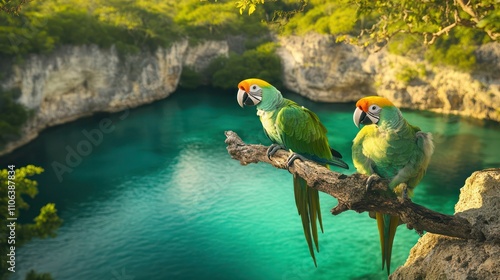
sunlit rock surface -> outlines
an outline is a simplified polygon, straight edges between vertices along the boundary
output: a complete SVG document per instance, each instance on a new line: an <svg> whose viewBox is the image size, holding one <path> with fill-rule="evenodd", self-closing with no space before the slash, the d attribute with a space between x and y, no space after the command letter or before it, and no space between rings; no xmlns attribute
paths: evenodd
<svg viewBox="0 0 500 280"><path fill-rule="evenodd" d="M281 58L284 70L283 81L284 85L289 89L316 101L331 102L345 102L354 101L367 95L376 95L373 85L373 78L371 73L367 72L363 69L363 64L367 58L367 54L362 52L356 47L349 45L336 43L334 37L315 34L310 34L306 36L292 36L279 38L279 45L278 54Z"/></svg>
<svg viewBox="0 0 500 280"><path fill-rule="evenodd" d="M209 60L220 55L228 55L228 43L207 41L194 46L188 46L188 41L179 41L167 49L159 48L154 52L145 51L135 54L120 54L114 49L101 49L94 45L86 46L68 46L60 48L48 55L29 55L22 64L12 66L12 70L6 72L10 75L0 83L4 89L18 89L21 93L19 102L32 110L34 115L24 129L22 139L8 145L0 154L5 153L34 139L40 131L47 127L63 123L99 112L113 112L149 103L167 97L177 89L183 66L188 66L197 69L208 66Z"/></svg>
<svg viewBox="0 0 500 280"><path fill-rule="evenodd" d="M95 46L64 46L49 54L27 56L22 63L0 63L0 67L4 73L0 82L2 90L19 90L21 95L18 101L33 111L33 118L27 123L21 139L9 144L0 154L4 154L34 139L44 128L103 111L112 112L134 107L167 97L177 89L183 68L188 67L195 71L203 71L215 57L228 55L231 45L241 45L245 40L232 38L225 41L206 41L190 47L186 40L174 43L168 49L160 48L155 52L143 52L131 55L120 54L114 49L100 49ZM384 50L371 54L357 47L335 42L335 37L311 33L304 36L279 37L275 39L279 45L277 53L281 58L284 69L283 82L286 88L316 101L329 102L353 102L366 95L381 95L389 98L399 107L456 114L500 121L500 43L491 43L482 46L476 53L479 69L472 74L461 72L448 68L438 68L427 63L389 54Z"/></svg>
<svg viewBox="0 0 500 280"><path fill-rule="evenodd" d="M500 169L489 169L475 172L469 177L461 191L459 201L455 207L456 214L467 219L470 223L479 228L484 235L486 241L482 242L470 240L465 240L427 233L418 242L412 249L406 263L400 267L391 275L390 279L500 279L500 184Z"/></svg>
<svg viewBox="0 0 500 280"><path fill-rule="evenodd" d="M482 46L476 53L478 68L473 74L462 72L446 67L436 67L425 62L390 54L384 50L370 54L359 48L336 42L333 36L313 34L302 36L282 37L278 39L280 46L278 53L282 58L284 69L284 83L287 88L316 101L333 102L355 101L361 97L369 95L379 95L389 98L399 107L456 114L484 119L500 120L500 43L490 43Z"/></svg>
<svg viewBox="0 0 500 280"><path fill-rule="evenodd" d="M499 62L500 53L489 53L489 60L483 64L478 64L479 70L472 74L445 67L434 67L423 61L415 61L404 57L392 55L383 51L370 55L365 64L366 68L372 69L378 95L384 96L392 100L396 106L421 110L429 110L441 113L448 113L474 117L481 119L489 119L500 121L500 75L490 64ZM490 49L500 49L500 43L490 44ZM499 55L494 61L494 55ZM479 54L484 54L480 49ZM500 64L495 67L500 69Z"/></svg>

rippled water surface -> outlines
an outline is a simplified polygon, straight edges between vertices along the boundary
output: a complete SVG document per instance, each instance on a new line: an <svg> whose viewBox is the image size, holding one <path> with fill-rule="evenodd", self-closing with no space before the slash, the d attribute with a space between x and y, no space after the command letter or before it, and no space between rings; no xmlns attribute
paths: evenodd
<svg viewBox="0 0 500 280"><path fill-rule="evenodd" d="M320 235L321 252L317 254L318 268L314 267L304 239L300 221L295 208L290 173L261 163L242 166L226 153L224 130L234 130L248 143L270 144L263 133L254 108L240 109L235 98L236 92L224 93L202 90L194 92L178 91L168 99L125 112L98 115L45 130L35 141L0 159L2 166L13 163L19 166L30 163L45 167L45 172L38 177L40 193L35 200L29 200L33 210L23 213L25 219L33 218L40 206L54 201L64 222L56 238L32 241L18 249L17 271L11 279L23 279L26 271L50 272L55 279L383 279L387 276L382 269L376 221L351 211L333 217L328 212L336 203L332 197L321 194L325 233ZM409 121L434 134L436 149L427 174L415 191L414 201L434 210L451 214L465 179L475 170L500 166L500 131L499 124L424 112L403 111ZM350 147L357 130L352 121L353 104L317 104L292 94L284 95L315 111L328 129L331 144L344 155L344 159L352 166ZM402 226L396 235L392 260L392 270L404 263L411 247L417 242L418 235Z"/></svg>

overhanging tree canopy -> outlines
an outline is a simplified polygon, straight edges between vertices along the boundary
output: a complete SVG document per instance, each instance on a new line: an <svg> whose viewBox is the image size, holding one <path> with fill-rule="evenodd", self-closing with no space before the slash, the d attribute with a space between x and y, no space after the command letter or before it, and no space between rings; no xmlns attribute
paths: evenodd
<svg viewBox="0 0 500 280"><path fill-rule="evenodd" d="M359 36L343 36L338 39L354 43L366 45L374 43L384 43L397 34L402 33L416 34L422 36L424 44L432 44L439 37L459 26L480 30L484 32L494 41L500 40L500 17L499 2L495 0L483 0L475 1L453 0L405 1L382 1L360 0L316 1L294 0L296 1L284 1L290 4L296 4L292 10L275 10L273 15L278 15L278 19L289 18L296 13L306 10L309 4L321 7L326 13L333 13L335 9L343 4L346 7L356 7L356 16L360 30ZM253 0L239 0L235 2L240 13L246 12L250 15L256 11L259 5L266 5L277 1Z"/></svg>

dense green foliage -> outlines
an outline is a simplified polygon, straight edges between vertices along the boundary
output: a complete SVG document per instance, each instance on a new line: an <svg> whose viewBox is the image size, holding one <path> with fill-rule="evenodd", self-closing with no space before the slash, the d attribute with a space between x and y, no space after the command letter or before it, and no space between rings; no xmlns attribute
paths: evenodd
<svg viewBox="0 0 500 280"><path fill-rule="evenodd" d="M297 14L289 20L289 21L283 28L282 32L285 34L303 34L312 31L322 34L326 34L339 35L359 32L357 25L356 7L351 4L349 0L329 1L319 1L310 1L306 7L304 13Z"/></svg>
<svg viewBox="0 0 500 280"><path fill-rule="evenodd" d="M201 86L203 83L203 79L202 75L194 70L193 68L184 66L182 70L180 79L179 84L180 87L187 89L194 89Z"/></svg>
<svg viewBox="0 0 500 280"><path fill-rule="evenodd" d="M410 65L404 65L400 70L395 76L397 80L401 81L407 85L414 81L424 78L428 74L425 68L425 64L414 64Z"/></svg>
<svg viewBox="0 0 500 280"><path fill-rule="evenodd" d="M265 80L279 88L281 87L281 76L282 68L280 59L274 52L276 47L274 43L267 43L269 44L264 44L255 49L249 50L240 55L236 54L230 54L229 57L219 57L212 62L206 71L208 74L213 86L225 89L233 89L241 80L252 77L257 77Z"/></svg>
<svg viewBox="0 0 500 280"><path fill-rule="evenodd" d="M284 34L302 34L312 31L324 34L329 34L337 36L337 40L365 46L372 45L382 46L389 43L389 50L398 54L423 56L434 64L440 64L451 65L463 70L473 70L475 66L474 52L480 45L493 40L500 40L500 2L492 0L470 1L456 0L408 1L384 1L346 0L328 1L324 0L294 1L284 1L287 5L281 7L279 12L287 15L285 25L280 18L273 21L279 23L280 31ZM241 1L235 0L241 11L247 11L251 13L265 10L274 5L274 1L250 0ZM299 8L291 3L301 2L305 4Z"/></svg>
<svg viewBox="0 0 500 280"><path fill-rule="evenodd" d="M19 95L12 91L8 92L0 92L0 148L2 148L5 143L19 136L21 127L27 120L29 116L29 111L23 106L15 102L15 100Z"/></svg>
<svg viewBox="0 0 500 280"><path fill-rule="evenodd" d="M0 246L0 253L1 265L0 279L4 279L8 276L9 258L8 254L12 254L11 246L15 247L14 253L17 253L20 246L31 239L37 237L39 238L54 237L56 231L63 221L57 216L57 211L54 204L49 203L40 209L40 214L34 219L34 223L24 224L15 221L15 237L11 238L11 229L4 224L0 229L0 244L9 244L9 246ZM30 179L33 176L42 173L44 169L31 165L24 167L16 168L14 167L0 170L0 208L4 210L0 212L1 221L7 221L8 218L19 218L20 210L29 208L23 197L28 196L32 198L38 193L37 182ZM51 279L48 275L44 274L40 275L33 272L30 275L31 279ZM14 209L8 207L14 205ZM15 204L11 203L15 200Z"/></svg>
<svg viewBox="0 0 500 280"><path fill-rule="evenodd" d="M3 12L11 14L18 14L19 12L25 4L31 1L32 0L0 0L0 12Z"/></svg>
<svg viewBox="0 0 500 280"><path fill-rule="evenodd" d="M466 3L462 1L436 0L426 2L345 0L330 1L322 0L300 1L293 0L277 1L249 0L202 1L198 0L179 1L169 0L58 0L36 1L25 4L23 0L6 1L17 7L23 2L23 8L18 15L0 13L0 54L19 57L29 53L43 53L65 44L95 44L106 48L114 45L121 54L136 53L142 50L154 50L158 47L167 47L173 42L186 37L193 43L206 39L227 39L231 36L241 36L252 39L253 45L241 46L248 51L242 54L231 53L229 57L222 57L214 61L206 73L196 73L193 69L185 68L181 78L181 87L192 88L210 82L215 86L224 88L232 86L241 79L256 76L279 83L281 67L278 59L271 51L256 47L270 40L266 35L271 29L286 35L315 32L337 36L337 40L366 45L389 41L388 48L393 53L409 56L423 56L434 64L452 65L464 70L473 70L476 63L474 53L478 46L492 40L500 28L500 12L495 1L483 0L476 3ZM27 113L20 105L15 105L12 94L1 94L4 114L0 119L0 145L18 134L20 125L26 121ZM433 45L427 46L422 41L432 41ZM278 24L265 25L265 21ZM235 12L235 8L239 9L241 15ZM460 24L456 24L457 19L461 19Z"/></svg>
<svg viewBox="0 0 500 280"><path fill-rule="evenodd" d="M31 2L24 5L18 16L0 12L0 54L19 55L34 52L46 52L61 44L84 44L93 43L105 48L114 44L121 53L136 52L145 48L152 50L159 46L165 47L180 38L189 38L191 42L207 39L224 39L231 35L242 35L248 37L258 37L269 32L269 28L261 20L279 24L279 31L285 34L302 34L313 31L337 36L338 40L365 45L369 44L390 42L389 50L399 54L418 53L433 62L454 65L467 70L473 69L475 64L473 53L477 46L498 37L500 26L500 14L497 1L487 0L469 3L463 1L435 0L426 2L345 0L330 1L322 0L300 1L293 0L277 1L247 0L204 1L196 0L181 1L143 0L49 0ZM435 43L430 47L423 48L423 41ZM281 25L282 18L286 18L286 24ZM242 14L237 13L234 9L238 9Z"/></svg>
<svg viewBox="0 0 500 280"><path fill-rule="evenodd" d="M476 66L476 61L475 52L479 46L491 40L483 33L476 30L458 27L450 31L448 36L438 38L432 45L422 45L421 41L414 36L410 36L406 34L400 34L393 37L388 45L388 49L393 53L406 56L424 56L426 60L436 65L447 65L455 67L461 70L468 71L474 70Z"/></svg>
<svg viewBox="0 0 500 280"><path fill-rule="evenodd" d="M21 55L33 52L45 52L50 51L56 46L66 44L86 44L93 43L103 47L108 47L114 44L120 52L136 52L143 48L154 49L158 47L166 47L173 42L186 36L193 41L205 39L222 39L232 34L236 35L257 36L267 32L265 24L261 23L259 17L243 18L234 13L234 4L229 1L220 1L216 3L202 2L198 0L180 1L166 0L154 0L150 1L138 0L49 0L32 2L24 6L18 16L0 12L0 54L15 55Z"/></svg>

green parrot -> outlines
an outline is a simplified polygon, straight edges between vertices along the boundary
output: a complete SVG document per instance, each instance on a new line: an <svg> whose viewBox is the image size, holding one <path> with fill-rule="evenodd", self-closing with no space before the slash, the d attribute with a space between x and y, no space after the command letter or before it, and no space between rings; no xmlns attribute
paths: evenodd
<svg viewBox="0 0 500 280"><path fill-rule="evenodd" d="M267 82L260 79L251 78L241 81L238 86L237 100L240 106L256 106L258 115L263 126L265 134L273 143L266 152L269 158L280 149L290 150L292 153L286 162L290 167L295 159L312 160L325 166L332 165L348 169L348 165L340 159L342 157L340 153L330 148L326 134L326 130L315 113L283 97L279 90ZM310 254L316 267L317 265L312 244L313 241L319 253L317 221L323 233L318 190L308 187L306 181L301 177L294 175L293 180L296 207L301 218L304 233L309 249Z"/></svg>
<svg viewBox="0 0 500 280"><path fill-rule="evenodd" d="M374 180L381 178L389 181L389 187L399 196L406 198L413 196L413 190L424 176L434 149L432 135L421 131L419 127L409 124L403 117L401 112L388 99L377 96L371 96L360 99L357 103L353 118L355 124L359 129L360 123L364 125L353 140L352 155L354 165L358 172L370 176L367 182L367 189ZM379 232L382 255L382 270L385 264L389 275L390 267L392 246L397 227L400 223L399 217L375 212Z"/></svg>

